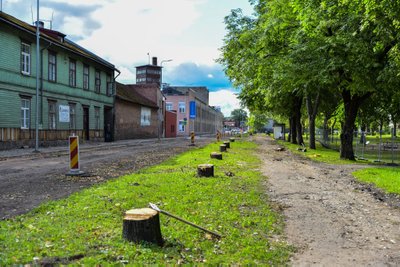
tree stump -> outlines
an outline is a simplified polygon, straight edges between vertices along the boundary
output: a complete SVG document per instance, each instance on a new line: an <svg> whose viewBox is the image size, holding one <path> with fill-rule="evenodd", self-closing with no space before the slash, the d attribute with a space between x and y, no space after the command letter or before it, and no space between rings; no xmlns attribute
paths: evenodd
<svg viewBox="0 0 400 267"><path fill-rule="evenodd" d="M159 215L158 211L154 210L150 208L143 208L141 209L134 209L126 211L123 221L123 238L136 243L139 243L144 241L154 243L158 245L163 245L163 240L160 227Z"/></svg>
<svg viewBox="0 0 400 267"><path fill-rule="evenodd" d="M231 142L227 141L222 142L226 145L226 148L230 148L230 143Z"/></svg>
<svg viewBox="0 0 400 267"><path fill-rule="evenodd" d="M213 158L217 159L222 160L222 154L218 152L211 152L210 157Z"/></svg>
<svg viewBox="0 0 400 267"><path fill-rule="evenodd" d="M197 168L197 175L200 177L213 177L214 175L214 165L210 164L199 164Z"/></svg>
<svg viewBox="0 0 400 267"><path fill-rule="evenodd" d="M225 144L221 144L220 147L220 152L226 152L227 150L227 148Z"/></svg>
<svg viewBox="0 0 400 267"><path fill-rule="evenodd" d="M232 142L235 142L235 137L234 139L233 137L229 139L231 143Z"/></svg>

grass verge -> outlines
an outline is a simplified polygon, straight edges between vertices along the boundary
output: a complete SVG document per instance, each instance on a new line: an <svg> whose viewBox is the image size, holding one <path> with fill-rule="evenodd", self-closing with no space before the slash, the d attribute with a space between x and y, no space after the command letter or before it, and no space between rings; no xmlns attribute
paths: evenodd
<svg viewBox="0 0 400 267"><path fill-rule="evenodd" d="M372 183L377 187L383 189L387 193L400 194L400 168L369 168L353 172L353 175L359 180L366 183Z"/></svg>
<svg viewBox="0 0 400 267"><path fill-rule="evenodd" d="M230 151L223 154L223 160L210 159L210 152L218 150L220 144L214 143L202 148L196 148L156 166L144 169L136 173L118 178L82 191L62 200L49 202L40 206L28 214L0 222L0 266L31 263L36 264L137 264L178 264L183 263L232 264L236 265L255 264L282 265L286 263L291 252L291 248L279 238L282 232L282 220L268 205L262 182L265 178L259 173L260 162L254 154L256 145L245 141L232 142ZM212 239L199 230L160 214L162 232L165 242L163 247L147 244L138 244L130 243L122 239L122 218L125 211L130 209L147 207L149 202L153 202L163 209L199 225L222 234L223 238L219 240ZM215 178L196 178L197 164L214 163Z"/></svg>
<svg viewBox="0 0 400 267"><path fill-rule="evenodd" d="M390 193L400 194L400 169L398 168L376 167L378 168L368 168L360 170L353 172L355 178L362 182L375 184L373 185L384 190L385 192ZM277 141L280 145L284 146L292 152L294 153L303 155L313 160L314 160L330 164L359 164L382 165L381 163L377 163L369 161L361 160L354 161L344 160L339 159L339 152L334 150L325 148L317 143L317 150L310 150L308 147L306 152L302 152L297 149L301 146L282 141Z"/></svg>
<svg viewBox="0 0 400 267"><path fill-rule="evenodd" d="M338 151L331 149L324 148L321 144L317 143L316 144L316 150L312 150L307 147L307 148L306 152L299 151L298 148L301 148L301 146L284 141L279 140L278 143L283 146L284 146L288 149L294 153L303 155L304 156L313 160L331 164L352 164L356 163L354 161L344 160L340 159L340 155ZM366 163L366 161L357 161L357 163Z"/></svg>

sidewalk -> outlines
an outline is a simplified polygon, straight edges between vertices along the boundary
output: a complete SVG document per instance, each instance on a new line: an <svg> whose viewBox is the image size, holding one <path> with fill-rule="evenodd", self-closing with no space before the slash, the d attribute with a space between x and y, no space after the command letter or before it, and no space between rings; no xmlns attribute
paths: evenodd
<svg viewBox="0 0 400 267"><path fill-rule="evenodd" d="M119 140L111 142L106 142L98 141L100 142L90 141L80 142L79 146L80 150L95 148L106 148L118 146L139 145L155 142L160 142L162 143L167 142L172 139L179 139L190 140L190 137L179 137L172 138L162 138L158 140L158 138L142 139L137 139ZM60 146L40 147L38 152L36 152L34 147L24 148L19 148L8 150L0 150L0 160L6 158L18 157L25 156L33 156L37 155L61 152L69 153L69 145L58 145ZM211 138L208 136L196 136L196 139Z"/></svg>

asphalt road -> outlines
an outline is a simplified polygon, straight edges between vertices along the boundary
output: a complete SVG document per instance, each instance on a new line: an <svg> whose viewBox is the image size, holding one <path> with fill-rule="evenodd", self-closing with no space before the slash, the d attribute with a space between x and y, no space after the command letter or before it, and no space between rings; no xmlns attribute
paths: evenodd
<svg viewBox="0 0 400 267"><path fill-rule="evenodd" d="M80 165L84 175L79 177L66 175L69 171L69 146L62 147L40 148L38 153L28 149L18 149L10 151L0 151L0 219L5 219L28 212L43 202L63 198L73 193L101 182L133 172L141 168L159 163L170 157L190 149L208 144L215 139L204 137L196 137L194 146L190 146L190 139L184 138L160 139L127 140L108 143L97 143L80 145Z"/></svg>

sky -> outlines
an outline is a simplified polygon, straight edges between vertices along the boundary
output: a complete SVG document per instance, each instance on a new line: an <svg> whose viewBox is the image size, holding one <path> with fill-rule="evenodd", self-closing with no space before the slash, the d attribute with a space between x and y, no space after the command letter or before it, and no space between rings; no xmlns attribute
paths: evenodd
<svg viewBox="0 0 400 267"><path fill-rule="evenodd" d="M233 87L223 71L223 67L214 61L220 57L220 51L226 31L224 22L224 17L230 14L231 9L241 8L244 14L252 15L252 7L247 0L83 0L40 0L39 5L40 20L45 21L45 27L65 33L68 38L115 65L121 73L117 80L122 83L129 84L135 83L135 67L149 63L150 58L156 57L163 68L163 82L176 86L206 86L210 92L210 106L220 106L225 116L229 116L233 109L240 108L240 104L236 97L239 90ZM2 0L2 11L28 23L36 20L37 0Z"/></svg>

